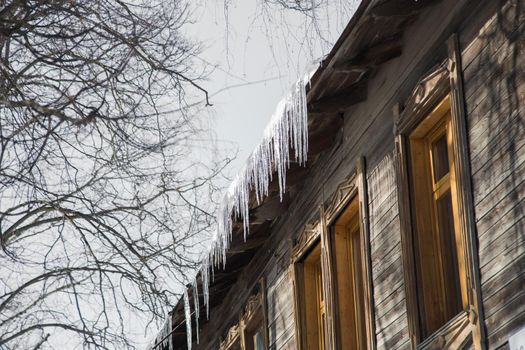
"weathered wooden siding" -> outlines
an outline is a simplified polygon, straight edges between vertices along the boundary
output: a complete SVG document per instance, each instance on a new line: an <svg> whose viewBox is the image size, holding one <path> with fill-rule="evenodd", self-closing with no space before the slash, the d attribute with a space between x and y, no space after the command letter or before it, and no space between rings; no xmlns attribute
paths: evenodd
<svg viewBox="0 0 525 350"><path fill-rule="evenodd" d="M401 254L400 227L395 172L394 156L389 153L370 173L368 178L369 198L370 226L371 252L375 307L375 314L377 349L401 349L409 347L408 327L406 311L405 294L403 279L403 267Z"/></svg>
<svg viewBox="0 0 525 350"><path fill-rule="evenodd" d="M477 38L464 49L463 57L466 103L467 108L476 223L479 240L479 252L483 303L490 349L504 345L510 335L525 324L525 115L525 2L520 0L500 2L497 12L481 30Z"/></svg>

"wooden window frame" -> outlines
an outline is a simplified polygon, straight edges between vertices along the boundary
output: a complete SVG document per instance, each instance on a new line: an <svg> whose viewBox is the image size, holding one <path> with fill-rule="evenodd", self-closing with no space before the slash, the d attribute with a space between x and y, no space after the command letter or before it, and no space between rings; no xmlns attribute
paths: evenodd
<svg viewBox="0 0 525 350"><path fill-rule="evenodd" d="M338 316L336 275L333 242L331 228L339 216L356 197L359 202L360 240L364 254L363 259L362 274L365 281L364 294L366 301L365 310L366 350L376 350L374 306L370 249L367 188L366 179L366 164L364 158L359 158L355 164L355 172L341 183L328 203L320 207L320 218L314 224L306 225L294 243L292 251L292 278L294 285L294 291L296 323L296 335L299 350L307 350L307 341L305 331L306 324L304 307L305 303L304 294L301 289L304 284L304 279L302 263L305 257L319 244L321 249L321 261L323 277L323 289L326 314L326 326L325 333L326 349L338 349L340 341L338 336L339 332L339 321Z"/></svg>
<svg viewBox="0 0 525 350"><path fill-rule="evenodd" d="M249 297L239 317L239 321L229 329L225 339L220 342L219 350L232 350L237 349L244 350L251 349L249 342L251 332L258 324L263 330L263 338L265 350L269 350L269 340L267 316L266 289L266 283L264 278L261 278L255 288L257 292Z"/></svg>
<svg viewBox="0 0 525 350"><path fill-rule="evenodd" d="M399 210L401 223L401 235L408 322L412 349L453 348L459 348L471 342L475 349L486 349L480 282L477 241L473 211L473 205L466 123L466 117L461 68L461 55L457 36L453 34L447 43L448 57L442 64L421 80L401 110L399 105L394 109L395 121L394 131L396 139ZM454 166L460 234L462 239L466 278L467 311L459 314L425 339L422 339L419 317L416 277L416 270L413 216L411 198L411 188L409 172L409 136L417 127L448 94L450 98L451 125L454 148Z"/></svg>
<svg viewBox="0 0 525 350"><path fill-rule="evenodd" d="M298 350L307 350L309 338L307 332L308 325L307 299L305 292L305 287L306 283L304 262L314 250L319 249L321 244L320 239L320 223L318 220L316 223L308 225L301 231L293 246L291 266L291 279L293 284L294 298L295 330ZM322 258L322 249L320 253L321 267L324 270ZM326 336L326 328L325 333Z"/></svg>

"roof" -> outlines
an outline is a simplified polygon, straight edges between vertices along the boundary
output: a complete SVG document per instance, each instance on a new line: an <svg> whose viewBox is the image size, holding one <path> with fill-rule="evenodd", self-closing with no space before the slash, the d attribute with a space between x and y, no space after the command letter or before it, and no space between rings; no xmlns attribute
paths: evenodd
<svg viewBox="0 0 525 350"><path fill-rule="evenodd" d="M363 0L340 37L330 52L311 76L306 85L305 102L307 106L306 125L307 138L306 142L308 146L306 163L290 161L286 174L286 191L284 192L278 176L274 176L268 183L263 197L252 187L246 200L248 217L228 216L231 220L231 240L224 251L227 264L215 269L213 282L206 283L209 278L207 268L199 273L194 284L189 287L189 302L193 304L194 288L199 296L199 313L205 316L208 307L213 314L213 308L221 304L243 269L252 259L258 250L267 240L271 234L271 228L288 208L301 189L309 171L313 166L320 155L331 147L334 140L333 136L342 126L342 113L351 106L366 100L368 82L375 74L383 63L401 55L403 47L403 36L407 26L416 19L423 9L440 0ZM173 309L173 325L183 324L186 316L183 299ZM175 344L186 344L186 327L177 327L173 332ZM207 323L206 317L201 317L201 327ZM250 230L245 240L245 227ZM202 303L208 298L208 305ZM269 169L276 168L270 164Z"/></svg>

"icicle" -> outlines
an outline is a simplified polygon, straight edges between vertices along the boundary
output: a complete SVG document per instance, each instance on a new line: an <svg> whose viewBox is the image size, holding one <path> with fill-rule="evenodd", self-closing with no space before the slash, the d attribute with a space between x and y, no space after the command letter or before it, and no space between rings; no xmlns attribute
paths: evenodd
<svg viewBox="0 0 525 350"><path fill-rule="evenodd" d="M206 318L209 319L209 272L212 267L209 261L209 256L207 255L204 259L202 264L201 271L202 283L203 293L203 297L204 303L206 307Z"/></svg>
<svg viewBox="0 0 525 350"><path fill-rule="evenodd" d="M197 280L196 277L193 281L193 292L194 306L195 314L196 334L196 341L198 345L199 343L199 307L200 307L199 303L198 286Z"/></svg>
<svg viewBox="0 0 525 350"><path fill-rule="evenodd" d="M187 288L184 288L183 300L184 304L185 318L186 325L187 341L188 350L191 350L192 342L192 332L191 317L191 313L189 299Z"/></svg>
<svg viewBox="0 0 525 350"><path fill-rule="evenodd" d="M163 348L166 347L171 350L172 346L171 337L167 336L171 333L172 329L172 319L171 314L168 314L168 316L161 329L160 334L156 339L155 341L156 343L157 339L161 342L161 345Z"/></svg>

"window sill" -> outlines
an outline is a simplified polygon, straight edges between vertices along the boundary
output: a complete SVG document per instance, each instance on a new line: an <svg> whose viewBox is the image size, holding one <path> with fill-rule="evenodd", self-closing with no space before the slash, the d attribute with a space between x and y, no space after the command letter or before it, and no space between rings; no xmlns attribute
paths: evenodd
<svg viewBox="0 0 525 350"><path fill-rule="evenodd" d="M471 339L472 329L472 325L469 319L467 312L463 311L456 316L426 339L415 348L418 350L443 349L460 349L468 343Z"/></svg>

